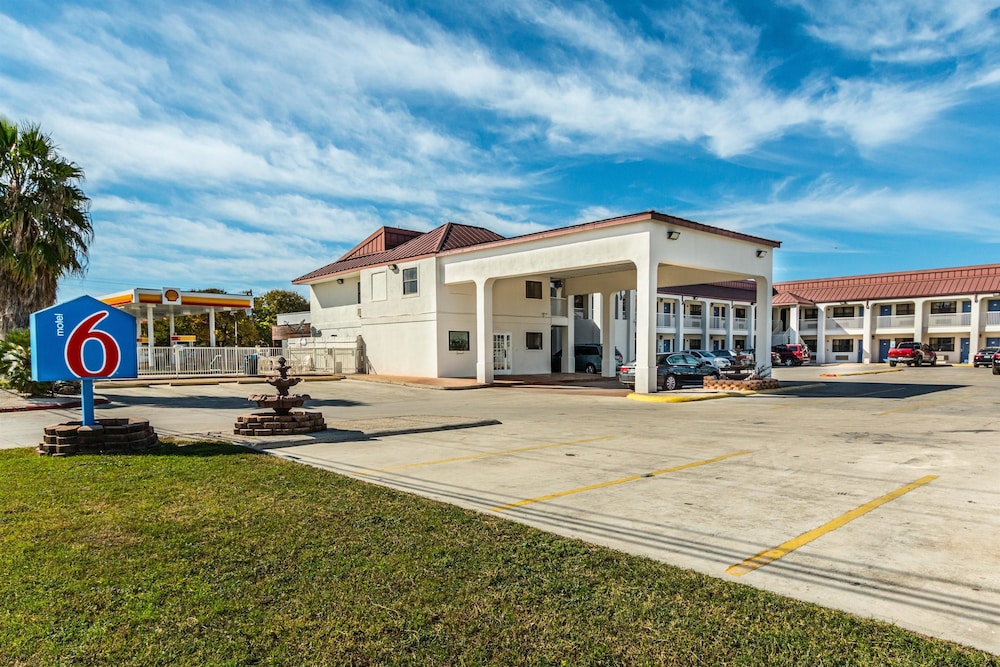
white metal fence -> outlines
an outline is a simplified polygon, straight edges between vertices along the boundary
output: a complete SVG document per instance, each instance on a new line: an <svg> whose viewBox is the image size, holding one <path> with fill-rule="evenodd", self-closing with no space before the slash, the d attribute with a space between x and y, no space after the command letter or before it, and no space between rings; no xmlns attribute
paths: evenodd
<svg viewBox="0 0 1000 667"><path fill-rule="evenodd" d="M277 360L283 353L282 348L266 347L168 347L153 346L151 358L147 346L139 346L137 351L139 375L190 375L233 374L258 375L273 371L277 366Z"/></svg>
<svg viewBox="0 0 1000 667"><path fill-rule="evenodd" d="M347 341L328 341L316 338L289 339L285 342L284 355L293 369L299 372L323 372L353 374L367 372L366 367L363 342L360 336L357 340Z"/></svg>

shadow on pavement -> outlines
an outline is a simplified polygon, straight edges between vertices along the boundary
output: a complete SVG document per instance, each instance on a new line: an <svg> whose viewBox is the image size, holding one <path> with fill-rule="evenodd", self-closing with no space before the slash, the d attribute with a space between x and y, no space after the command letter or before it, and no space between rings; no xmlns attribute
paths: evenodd
<svg viewBox="0 0 1000 667"><path fill-rule="evenodd" d="M824 398L858 398L871 397L875 398L904 399L935 394L951 390L964 388L970 385L956 384L914 384L875 382L802 381L796 382L781 380L781 395L793 397Z"/></svg>

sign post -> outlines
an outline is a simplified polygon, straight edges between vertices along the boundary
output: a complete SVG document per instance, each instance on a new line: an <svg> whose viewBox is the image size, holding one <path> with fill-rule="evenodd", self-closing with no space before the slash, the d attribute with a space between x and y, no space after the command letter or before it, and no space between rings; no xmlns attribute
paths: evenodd
<svg viewBox="0 0 1000 667"><path fill-rule="evenodd" d="M81 405L83 426L94 426L94 379L123 378L137 378L136 327L135 318L129 314L107 305L89 296L84 296L34 313L30 316L32 379L36 381L79 380L82 386Z"/></svg>

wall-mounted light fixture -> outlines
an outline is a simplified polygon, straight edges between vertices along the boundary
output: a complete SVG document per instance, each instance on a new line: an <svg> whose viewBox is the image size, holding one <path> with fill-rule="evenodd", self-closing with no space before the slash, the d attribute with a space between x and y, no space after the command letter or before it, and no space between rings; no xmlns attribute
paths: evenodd
<svg viewBox="0 0 1000 667"><path fill-rule="evenodd" d="M667 235L668 240L670 240L674 241L678 239L679 239L680 233L679 231L673 230L668 230Z"/></svg>
<svg viewBox="0 0 1000 667"><path fill-rule="evenodd" d="M398 266L395 264L389 264L387 268L393 272L398 272Z"/></svg>
<svg viewBox="0 0 1000 667"><path fill-rule="evenodd" d="M762 249L758 249L756 252L756 256L759 258L763 258L767 255L767 251Z"/></svg>
<svg viewBox="0 0 1000 667"><path fill-rule="evenodd" d="M344 279L342 278L338 278L337 281L338 284L342 284L344 283Z"/></svg>

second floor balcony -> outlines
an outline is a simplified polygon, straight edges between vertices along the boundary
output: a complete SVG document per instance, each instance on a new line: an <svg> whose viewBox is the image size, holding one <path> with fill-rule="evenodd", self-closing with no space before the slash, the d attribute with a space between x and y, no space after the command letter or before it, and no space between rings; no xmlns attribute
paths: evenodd
<svg viewBox="0 0 1000 667"><path fill-rule="evenodd" d="M876 322L876 328L880 330L891 329L896 329L913 330L915 322L915 315L889 315L887 316L878 316Z"/></svg>
<svg viewBox="0 0 1000 667"><path fill-rule="evenodd" d="M841 318L827 318L825 322L825 330L827 334L842 332L848 332L855 333L861 331L864 325L864 317L843 317Z"/></svg>
<svg viewBox="0 0 1000 667"><path fill-rule="evenodd" d="M950 314L932 314L928 316L927 324L928 328L944 328L961 326L968 327L971 323L971 313L954 313Z"/></svg>

